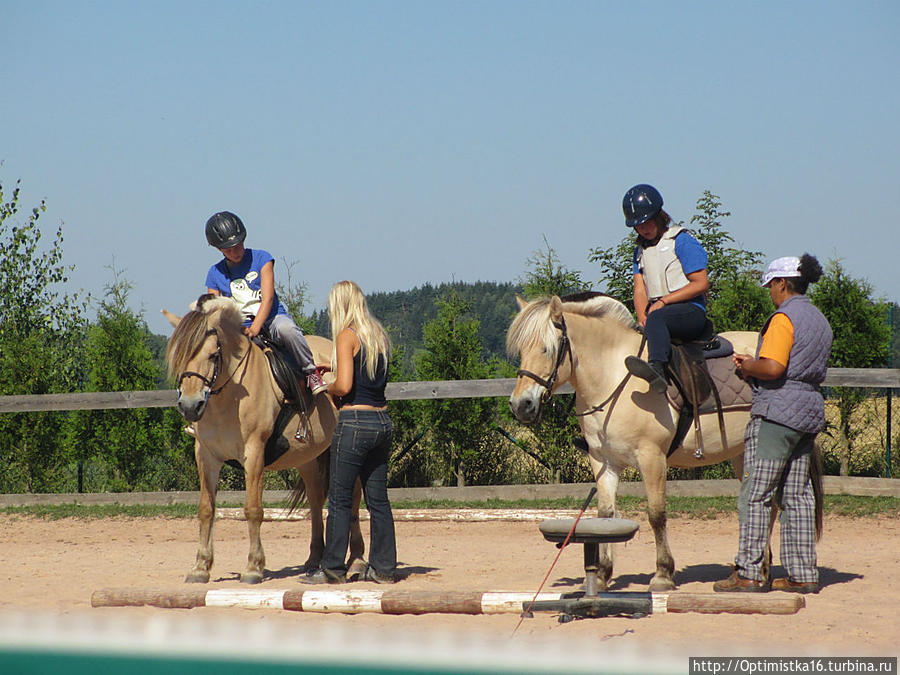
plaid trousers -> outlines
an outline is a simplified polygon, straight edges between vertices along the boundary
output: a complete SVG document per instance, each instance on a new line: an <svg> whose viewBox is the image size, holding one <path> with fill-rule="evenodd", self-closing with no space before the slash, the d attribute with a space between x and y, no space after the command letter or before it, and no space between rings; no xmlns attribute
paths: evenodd
<svg viewBox="0 0 900 675"><path fill-rule="evenodd" d="M774 459L760 456L759 439L763 418L755 417L748 423L745 433L744 473L739 501L740 531L739 551L735 559L736 568L742 577L764 582L762 571L764 554L770 535L771 511L777 488L782 488L781 513L781 538L780 555L782 564L791 580L802 583L819 582L815 545L815 500L809 474L811 457L809 450L814 439L815 434L800 434L798 442L789 448L785 456Z"/></svg>

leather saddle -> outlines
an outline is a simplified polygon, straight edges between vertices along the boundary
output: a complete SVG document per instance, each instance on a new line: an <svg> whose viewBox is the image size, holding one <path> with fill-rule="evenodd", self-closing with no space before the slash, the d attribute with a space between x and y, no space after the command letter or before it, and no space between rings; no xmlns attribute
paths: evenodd
<svg viewBox="0 0 900 675"><path fill-rule="evenodd" d="M667 367L670 383L666 396L679 412L675 435L666 456L671 455L682 443L693 421L700 442L699 414L716 411L723 447L727 447L723 413L723 409L751 404L752 395L749 386L735 375L731 359L734 349L730 341L716 333L712 322L707 318L703 332L696 340L690 341L673 340L671 357ZM702 457L702 446L694 453L698 458Z"/></svg>

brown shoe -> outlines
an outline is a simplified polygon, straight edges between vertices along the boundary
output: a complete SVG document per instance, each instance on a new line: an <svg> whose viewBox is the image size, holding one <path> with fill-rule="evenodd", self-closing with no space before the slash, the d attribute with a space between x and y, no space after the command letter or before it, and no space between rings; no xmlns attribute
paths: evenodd
<svg viewBox="0 0 900 675"><path fill-rule="evenodd" d="M744 578L736 570L726 579L715 583L713 587L714 591L719 592L740 592L763 593L770 591L769 583L765 582Z"/></svg>
<svg viewBox="0 0 900 675"><path fill-rule="evenodd" d="M772 590L806 594L811 593L819 593L820 587L817 582L796 582L786 577L775 579L772 583Z"/></svg>

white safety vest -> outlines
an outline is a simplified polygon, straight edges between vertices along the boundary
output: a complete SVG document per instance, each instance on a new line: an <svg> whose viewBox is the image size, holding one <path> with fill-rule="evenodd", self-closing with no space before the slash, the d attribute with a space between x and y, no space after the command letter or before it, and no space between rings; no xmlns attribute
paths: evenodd
<svg viewBox="0 0 900 675"><path fill-rule="evenodd" d="M688 285L689 281L675 252L675 239L685 228L678 226L667 229L656 245L638 249L637 265L642 275L649 299L654 300Z"/></svg>

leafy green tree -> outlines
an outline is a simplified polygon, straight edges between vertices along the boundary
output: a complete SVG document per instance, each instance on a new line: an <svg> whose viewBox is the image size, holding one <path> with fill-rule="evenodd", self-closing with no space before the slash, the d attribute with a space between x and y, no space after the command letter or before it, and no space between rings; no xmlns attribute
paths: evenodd
<svg viewBox="0 0 900 675"><path fill-rule="evenodd" d="M42 234L38 221L47 208L44 201L31 210L23 223L19 216L20 185L18 181L9 197L0 183L0 336L0 393L7 395L60 393L75 391L83 378L80 368L86 298L60 292L73 268L62 263L62 225L57 228L55 237L48 247L41 247ZM0 492L51 492L65 483L66 448L59 434L64 412L0 414Z"/></svg>
<svg viewBox="0 0 900 675"><path fill-rule="evenodd" d="M304 308L308 298L308 286L306 282L295 281L293 274L294 267L298 264L297 260L289 262L283 258L284 268L284 273L279 272L275 278L284 277L285 281L276 283L276 291L279 297L296 324L305 335L315 334L316 328L316 322L313 316L304 314ZM327 335L327 331L319 334Z"/></svg>
<svg viewBox="0 0 900 675"><path fill-rule="evenodd" d="M706 251L709 257L708 272L711 287L709 292L710 300L714 303L728 283L759 267L763 260L763 254L758 251L748 251L730 246L735 240L724 227L721 221L730 216L730 212L721 210L722 204L719 197L706 189L696 203L697 212L691 218L692 231Z"/></svg>
<svg viewBox="0 0 900 675"><path fill-rule="evenodd" d="M708 313L718 330L758 330L773 308L767 292L754 282L760 277L756 270L763 259L762 252L748 251L731 246L734 240L721 222L732 214L723 210L720 198L706 189L696 203L697 212L691 218L692 231L709 256L708 271L711 287L709 294ZM634 312L632 260L638 236L630 230L616 246L605 248L600 247L589 249L589 261L601 263L601 282L606 292L623 302Z"/></svg>
<svg viewBox="0 0 900 675"><path fill-rule="evenodd" d="M824 275L808 294L810 298L829 320L834 336L829 366L843 368L864 368L885 366L890 358L891 330L887 320L889 303L872 298L872 287L866 280L854 278L847 274L839 260L831 259L828 264ZM853 453L854 441L862 430L852 425L851 418L865 398L867 392L862 388L836 387L832 391L837 403L839 414L837 437L841 448L840 463L840 475L848 475Z"/></svg>
<svg viewBox="0 0 900 675"><path fill-rule="evenodd" d="M420 380L456 380L479 379L489 377L489 370L481 355L482 347L478 334L478 321L468 317L469 307L459 296L451 291L445 299L438 300L438 317L424 326L424 351L418 363L417 372ZM477 398L429 400L424 405L424 421L430 430L432 440L445 468L455 479L456 484L460 486L467 484L466 470L477 464L479 451L485 444L494 415L491 399ZM468 475L468 481L478 481L478 475Z"/></svg>
<svg viewBox="0 0 900 675"><path fill-rule="evenodd" d="M426 486L430 484L428 472L428 444L425 438L429 429L423 402L415 400L391 400L388 405L394 428L394 443L389 470L389 484L394 487L409 487ZM395 343L392 334L392 357L389 368L389 382L414 381L416 374L406 368L405 345ZM393 334L393 327L385 326L388 333Z"/></svg>
<svg viewBox="0 0 900 675"><path fill-rule="evenodd" d="M174 410L161 408L124 409L79 411L73 414L67 427L73 446L78 448L77 459L90 467L87 484L88 491L103 490L110 491L188 489L195 483L191 470L193 442L180 431L184 423ZM129 309L128 298L132 286L114 266L110 267L114 280L105 286L105 299L99 302L97 322L89 328L86 347L88 374L85 390L95 392L118 391L140 391L154 389L160 378L159 366L151 350L152 338L142 315Z"/></svg>
<svg viewBox="0 0 900 675"><path fill-rule="evenodd" d="M759 331L768 317L775 309L768 290L760 285L759 273L746 271L722 280L719 285L716 299L708 304L708 315L719 332L730 331Z"/></svg>
<svg viewBox="0 0 900 675"><path fill-rule="evenodd" d="M534 251L526 262L527 269L521 281L523 292L526 298L530 300L543 296L557 295L562 296L589 290L590 284L582 280L580 272L562 265L557 253L544 236L544 248Z"/></svg>
<svg viewBox="0 0 900 675"><path fill-rule="evenodd" d="M633 281L632 262L634 249L637 244L637 236L633 229L629 228L627 233L616 246L607 248L597 247L589 249L588 262L595 262L600 264L600 283L604 292L624 303L634 313L633 294Z"/></svg>
<svg viewBox="0 0 900 675"><path fill-rule="evenodd" d="M573 439L581 433L577 420L572 414L574 394L552 396L544 408L540 422L527 429L519 428L514 441L519 448L546 470L544 478L554 481L571 482L577 480L589 480L590 476L579 452L574 448ZM538 297L555 295L560 296L589 290L590 285L582 280L580 273L561 264L555 251L544 238L545 248L534 252L526 261L526 271L521 281L526 298L530 300ZM515 423L507 406L503 410L504 424L512 428Z"/></svg>

